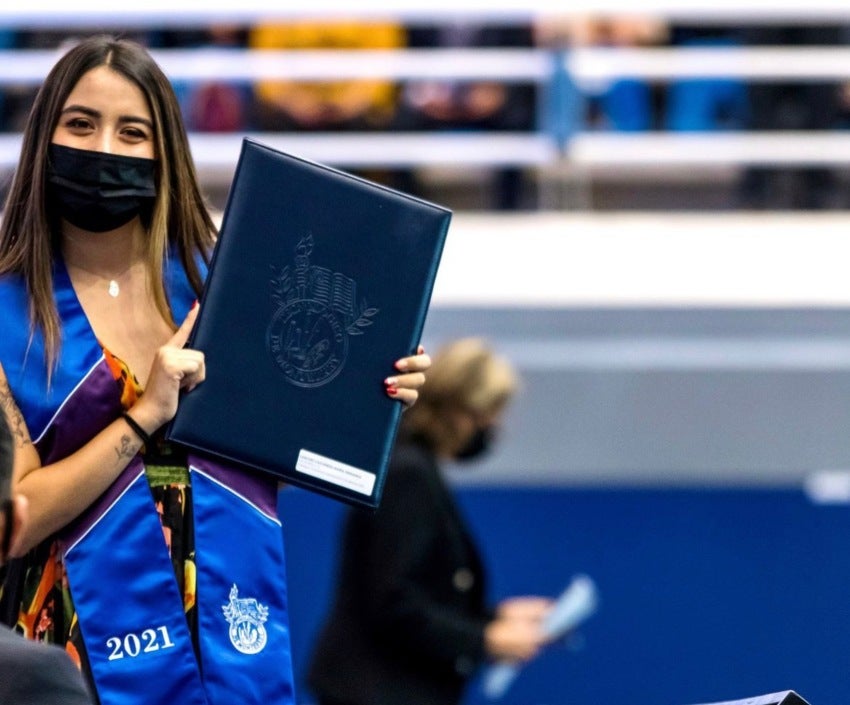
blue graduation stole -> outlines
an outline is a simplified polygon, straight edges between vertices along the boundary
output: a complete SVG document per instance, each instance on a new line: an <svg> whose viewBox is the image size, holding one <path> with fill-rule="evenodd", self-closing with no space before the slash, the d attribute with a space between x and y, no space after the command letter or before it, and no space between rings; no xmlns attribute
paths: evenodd
<svg viewBox="0 0 850 705"><path fill-rule="evenodd" d="M277 482L272 478L240 472L201 457L189 457L194 514L198 631L194 645L165 539L144 472L143 460L137 456L100 498L60 534L65 566L97 693L103 705L228 705L232 703L290 705L294 702L282 535L276 512ZM119 391L61 262L54 273L54 287L64 334L60 362L48 387L43 366L43 342L38 334L29 343L26 298L22 280L10 276L0 280L0 308L11 331L21 332L0 339L0 360L43 462L47 464L76 450L121 413ZM177 321L186 313L195 297L181 267L172 264L166 271L168 290Z"/></svg>

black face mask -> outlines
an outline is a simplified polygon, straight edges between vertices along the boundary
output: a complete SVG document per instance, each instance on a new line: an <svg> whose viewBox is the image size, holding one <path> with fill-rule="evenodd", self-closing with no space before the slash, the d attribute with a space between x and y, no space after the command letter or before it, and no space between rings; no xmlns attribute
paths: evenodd
<svg viewBox="0 0 850 705"><path fill-rule="evenodd" d="M485 426L485 427L477 429L475 433L459 451L455 455L456 460L471 460L480 457L490 450L495 439L496 433L494 426Z"/></svg>
<svg viewBox="0 0 850 705"><path fill-rule="evenodd" d="M59 216L79 228L92 232L106 232L126 224L138 215L148 219L156 195L155 178L155 160L72 148L51 143L48 149L48 195L51 207L56 208Z"/></svg>

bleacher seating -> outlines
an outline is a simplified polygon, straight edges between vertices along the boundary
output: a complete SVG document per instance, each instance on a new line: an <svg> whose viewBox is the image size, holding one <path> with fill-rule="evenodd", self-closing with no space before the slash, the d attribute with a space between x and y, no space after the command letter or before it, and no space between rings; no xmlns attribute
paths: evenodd
<svg viewBox="0 0 850 705"><path fill-rule="evenodd" d="M319 81L355 78L490 80L536 85L539 97L537 125L523 131L491 133L485 131L429 132L263 133L262 140L307 157L347 169L418 169L439 180L474 186L482 170L521 168L535 184L536 209L594 207L593 184L616 178L639 185L650 168L657 183L684 181L728 185L746 167L826 167L841 171L850 157L850 134L841 127L821 132L790 131L758 135L741 128L745 85L750 82L840 82L850 77L850 47L751 47L695 43L681 46L628 47L553 47L344 51L262 51L204 48L152 49L168 75L179 85L209 80L246 81L272 77ZM152 28L189 29L225 22L249 24L258 20L297 18L307 13L262 0L233 4L212 2L183 8L164 2L147 3L144 9L104 12L97 1L77 3L73 12L62 12L41 0L27 5L7 4L0 9L0 32L67 29L68 34L90 30L133 31ZM591 11L614 13L631 9L626 3L602 2L571 4L554 15L546 3L438 4L408 1L394 5L394 17L405 22L475 19L509 23L541 23ZM670 3L642 5L641 12L672 22L728 26L796 21L802 12L764 4ZM203 182L220 194L229 182L242 133L192 133L193 153ZM19 89L37 85L57 57L53 50L0 48L0 86ZM583 102L601 86L616 84L621 89L606 97L611 116L609 129L588 129ZM832 2L807 3L805 22L850 23L850 13ZM19 134L0 133L0 173L9 173L18 157ZM669 88L664 117L652 123L650 85ZM342 4L326 1L311 7L311 15L332 17L343 10ZM386 15L386 7L370 2L358 7L358 17Z"/></svg>

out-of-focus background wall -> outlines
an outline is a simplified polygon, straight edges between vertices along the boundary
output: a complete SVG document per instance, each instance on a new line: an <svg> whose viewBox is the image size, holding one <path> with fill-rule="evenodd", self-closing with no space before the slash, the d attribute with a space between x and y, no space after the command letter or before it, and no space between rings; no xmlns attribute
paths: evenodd
<svg viewBox="0 0 850 705"><path fill-rule="evenodd" d="M213 211L222 210L243 135L437 201L456 211L423 337L430 351L454 336L482 334L517 365L525 383L495 454L451 475L486 557L493 596L559 591L574 573L587 572L600 587L600 610L579 632L527 667L501 701L510 705L681 705L794 688L815 705L842 705L850 688L850 333L850 190L850 10L837 3L716 2L618 3L356 3L310 2L310 14L272 2L172 2L127 9L86 1L62 8L46 2L6 3L0 10L0 165L3 190L13 170L31 97L64 43L94 31L116 32L147 43L173 81L182 102L201 179ZM295 665L300 679L329 598L341 505L292 488L280 495L287 547ZM476 683L467 695L470 705L487 702ZM310 703L310 692L299 680L299 702Z"/></svg>

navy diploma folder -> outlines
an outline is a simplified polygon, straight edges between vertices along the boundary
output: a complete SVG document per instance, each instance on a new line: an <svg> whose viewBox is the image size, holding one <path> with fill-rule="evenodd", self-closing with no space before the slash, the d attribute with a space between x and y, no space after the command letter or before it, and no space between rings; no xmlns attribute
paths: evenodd
<svg viewBox="0 0 850 705"><path fill-rule="evenodd" d="M383 379L396 373L393 362L415 352L420 339L451 216L449 210L336 169L286 154L247 138L243 143L189 346L206 353L206 380L182 398L167 433L168 439L205 454L269 473L286 482L356 505L376 508L379 503L403 404L386 396Z"/></svg>

